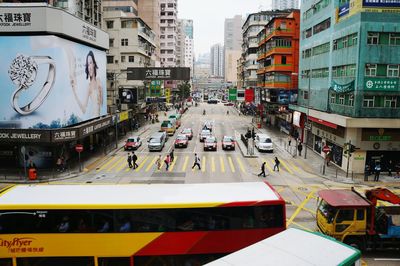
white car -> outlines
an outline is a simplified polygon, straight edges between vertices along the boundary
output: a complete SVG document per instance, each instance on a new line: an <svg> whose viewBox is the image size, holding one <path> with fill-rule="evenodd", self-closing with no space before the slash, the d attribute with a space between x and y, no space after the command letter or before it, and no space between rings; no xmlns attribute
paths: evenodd
<svg viewBox="0 0 400 266"><path fill-rule="evenodd" d="M258 151L268 151L273 152L273 145L272 140L268 135L264 134L256 134L255 139L255 147L256 147Z"/></svg>
<svg viewBox="0 0 400 266"><path fill-rule="evenodd" d="M211 136L211 131L207 129L203 129L200 134L200 142L204 142L204 141L207 137Z"/></svg>

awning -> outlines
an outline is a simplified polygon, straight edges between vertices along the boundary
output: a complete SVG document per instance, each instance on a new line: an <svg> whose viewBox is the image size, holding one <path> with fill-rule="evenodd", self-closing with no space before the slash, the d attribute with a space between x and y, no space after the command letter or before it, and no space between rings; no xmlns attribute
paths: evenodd
<svg viewBox="0 0 400 266"><path fill-rule="evenodd" d="M337 129L337 125L333 123L320 119L310 116L308 116L308 119L319 124L321 124L331 128Z"/></svg>

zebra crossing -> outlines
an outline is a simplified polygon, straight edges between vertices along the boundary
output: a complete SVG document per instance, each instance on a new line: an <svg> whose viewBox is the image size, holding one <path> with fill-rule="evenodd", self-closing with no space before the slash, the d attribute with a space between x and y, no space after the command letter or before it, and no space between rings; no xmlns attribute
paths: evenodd
<svg viewBox="0 0 400 266"><path fill-rule="evenodd" d="M239 155L200 154L200 161L201 169L196 168L192 168L194 157L191 155L179 154L174 157L174 160L169 167L168 172L185 172L190 171L193 173L204 173L235 174L258 173L260 170L260 166L264 160L266 163L266 172L270 174L279 174L286 173L292 175L302 174L302 176L310 177L315 177L311 169L307 165L300 161L292 160L280 159L281 164L279 173L272 170L274 169L274 158L260 158L251 164L250 161L255 159L246 159ZM104 173L122 173L126 172L145 173L151 173L157 171L165 171L165 166L164 157L162 157L160 170L157 169L156 161L157 161L159 155L149 154L142 154L137 161L138 167L135 169L129 168L125 155L118 155L111 157L92 171Z"/></svg>

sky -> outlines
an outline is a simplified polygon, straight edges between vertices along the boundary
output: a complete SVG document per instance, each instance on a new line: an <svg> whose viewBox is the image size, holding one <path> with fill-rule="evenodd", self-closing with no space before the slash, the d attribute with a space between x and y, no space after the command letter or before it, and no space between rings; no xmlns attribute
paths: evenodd
<svg viewBox="0 0 400 266"><path fill-rule="evenodd" d="M193 28L194 34L194 47L196 58L197 58L200 52L202 54L210 51L211 46L217 43L223 44L224 38L224 24L225 18L232 18L236 15L241 15L245 18L247 14L269 9L271 0L178 0L178 19L192 19L194 24Z"/></svg>

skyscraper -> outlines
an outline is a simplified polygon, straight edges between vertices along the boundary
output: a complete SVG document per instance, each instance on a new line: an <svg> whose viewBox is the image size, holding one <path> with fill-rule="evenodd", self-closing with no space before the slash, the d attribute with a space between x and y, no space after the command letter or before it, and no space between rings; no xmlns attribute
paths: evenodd
<svg viewBox="0 0 400 266"><path fill-rule="evenodd" d="M177 65L184 67L190 67L192 71L193 69L193 58L194 54L193 49L193 20L183 19L179 19L178 22L178 55L179 53L178 59L177 57L179 64Z"/></svg>
<svg viewBox="0 0 400 266"><path fill-rule="evenodd" d="M241 27L242 27L243 20L241 15L237 15L232 18L226 18L224 25L224 49L225 47L224 56L224 73L225 81L234 83L236 86L237 76L237 61L241 55L242 35Z"/></svg>
<svg viewBox="0 0 400 266"><path fill-rule="evenodd" d="M220 44L216 44L211 47L210 60L211 76L218 77L223 77L224 75L224 50L222 45Z"/></svg>
<svg viewBox="0 0 400 266"><path fill-rule="evenodd" d="M161 8L160 17L160 52L161 66L170 67L175 67L177 62L177 7L177 0L160 0L160 10Z"/></svg>

